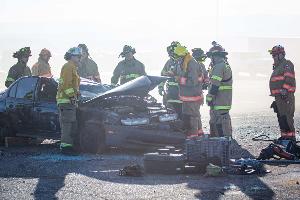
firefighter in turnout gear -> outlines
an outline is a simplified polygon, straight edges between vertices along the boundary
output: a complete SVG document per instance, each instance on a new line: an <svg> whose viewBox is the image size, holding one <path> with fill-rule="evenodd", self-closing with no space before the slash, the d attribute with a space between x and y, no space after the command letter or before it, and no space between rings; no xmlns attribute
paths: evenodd
<svg viewBox="0 0 300 200"><path fill-rule="evenodd" d="M49 50L44 48L45 49L42 49L39 55L38 62L33 65L32 70L32 75L37 76L52 77L51 68L49 64L49 61L51 57L52 56L50 51Z"/></svg>
<svg viewBox="0 0 300 200"><path fill-rule="evenodd" d="M204 52L201 48L195 48L193 49L192 50L192 55L197 62L199 63L202 69L203 75L203 84L202 88L203 90L207 90L209 83L209 78L208 73L205 67L204 63L207 57Z"/></svg>
<svg viewBox="0 0 300 200"><path fill-rule="evenodd" d="M87 46L84 44L79 44L78 47L81 48L82 52L82 56L78 67L77 70L79 76L85 78L101 83L100 75L99 73L97 64L90 58L90 55Z"/></svg>
<svg viewBox="0 0 300 200"><path fill-rule="evenodd" d="M113 73L113 75L111 79L111 84L113 85L117 85L120 78L120 84L123 84L140 76L146 75L145 68L144 64L139 61L133 56L136 52L135 49L130 46L126 45L125 45L122 52L121 52L120 56L125 58L125 59L118 63Z"/></svg>
<svg viewBox="0 0 300 200"><path fill-rule="evenodd" d="M173 57L176 59L177 65L176 69L177 71L179 86L179 97L182 102L182 116L185 126L187 137L190 138L197 136L203 135L200 111L200 107L203 103L203 96L202 89L203 79L203 75L201 67L184 46L177 44L174 49L173 53Z"/></svg>
<svg viewBox="0 0 300 200"><path fill-rule="evenodd" d="M80 94L79 93L80 78L77 73L77 67L79 64L81 56L81 49L77 47L70 48L66 53L64 57L68 62L64 64L61 70L58 89L57 96L56 98L59 110L60 123L61 127L61 143L60 147L63 154L74 154L74 143L77 136L77 119L76 115L77 109L77 99Z"/></svg>
<svg viewBox="0 0 300 200"><path fill-rule="evenodd" d="M290 139L295 140L294 114L295 110L295 98L294 94L296 89L296 83L295 76L294 67L293 63L285 58L285 52L284 47L278 45L275 46L269 51L272 56L274 60L273 69L269 84L271 96L273 96L275 99L271 106L277 114L279 125L281 131L281 135L280 139Z"/></svg>
<svg viewBox="0 0 300 200"><path fill-rule="evenodd" d="M175 46L180 43L179 42L173 41L170 46L167 47L167 51L169 56L169 58L161 72L161 76L167 76L171 78L165 82L163 82L158 86L159 94L163 97L163 101L166 106L174 109L180 118L181 118L182 108L182 102L179 98L179 86L176 74L176 64L174 59L172 56L172 51L173 53ZM166 84L166 92L164 92L164 88Z"/></svg>
<svg viewBox="0 0 300 200"><path fill-rule="evenodd" d="M211 137L224 137L222 136L232 137L232 131L231 120L229 112L231 108L232 100L232 82L233 84L232 75L232 71L230 66L227 60L226 55L228 54L222 46L214 42L213 43L213 47L207 52L207 56L211 59L210 84L206 98L206 102L209 107L210 105L210 133Z"/></svg>
<svg viewBox="0 0 300 200"><path fill-rule="evenodd" d="M13 54L13 58L17 58L18 60L18 62L10 68L5 82L5 86L8 87L14 82L21 77L26 76L31 76L31 72L29 67L27 65L30 55L31 57L31 52L30 47L26 47L22 48Z"/></svg>

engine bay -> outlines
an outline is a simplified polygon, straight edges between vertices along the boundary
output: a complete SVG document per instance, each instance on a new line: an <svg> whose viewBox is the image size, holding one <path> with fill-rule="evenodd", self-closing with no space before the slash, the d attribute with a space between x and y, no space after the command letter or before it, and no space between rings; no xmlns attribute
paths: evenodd
<svg viewBox="0 0 300 200"><path fill-rule="evenodd" d="M104 108L106 115L106 123L113 124L118 123L116 124L127 126L146 125L177 120L178 117L176 113L172 110L164 107L161 103L157 103L156 99L149 95L145 97L129 96L116 96L107 98L101 102L101 106Z"/></svg>

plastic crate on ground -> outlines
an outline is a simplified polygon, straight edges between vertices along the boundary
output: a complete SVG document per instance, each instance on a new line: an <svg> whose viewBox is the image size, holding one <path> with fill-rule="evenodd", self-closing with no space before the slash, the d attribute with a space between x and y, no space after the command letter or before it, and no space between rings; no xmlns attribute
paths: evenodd
<svg viewBox="0 0 300 200"><path fill-rule="evenodd" d="M231 140L227 138L223 137L216 137L214 138L201 138L196 140L192 139L190 139L186 140L186 154L187 160L188 162L207 163L211 161L215 163L215 164L219 164L223 166L227 166L229 163L230 155L231 153L230 148Z"/></svg>

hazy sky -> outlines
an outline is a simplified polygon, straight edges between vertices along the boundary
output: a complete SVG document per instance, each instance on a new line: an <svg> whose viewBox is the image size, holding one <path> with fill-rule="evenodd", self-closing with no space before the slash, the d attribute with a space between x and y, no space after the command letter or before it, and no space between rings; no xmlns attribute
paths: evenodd
<svg viewBox="0 0 300 200"><path fill-rule="evenodd" d="M266 37L300 37L300 29L298 25L300 10L299 1L295 0L219 0L180 0L153 0L149 1L139 0L111 0L107 1L96 0L0 0L0 59L2 63L0 69L5 70L16 61L10 56L14 51L24 46L30 46L33 51L33 56L29 62L29 66L34 63L40 50L45 47L50 49L54 55L51 61L54 73L58 73L63 62L63 55L70 47L75 46L79 43L86 43L90 50L91 56L97 61L101 71L110 73L119 60L118 56L124 44L134 45L137 51L136 57L145 63L147 71L156 71L161 69L167 58L166 47L172 40L177 40L190 48L201 47L207 50L210 46L211 41L217 39L230 51L244 50L244 46L237 39L251 36Z"/></svg>

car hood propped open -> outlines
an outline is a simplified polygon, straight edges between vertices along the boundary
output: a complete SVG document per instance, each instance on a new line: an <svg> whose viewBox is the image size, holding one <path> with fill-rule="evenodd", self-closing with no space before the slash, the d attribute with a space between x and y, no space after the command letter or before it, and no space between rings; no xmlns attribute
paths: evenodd
<svg viewBox="0 0 300 200"><path fill-rule="evenodd" d="M88 104L97 102L102 99L105 98L114 96L131 95L138 96L142 97L145 96L158 85L162 82L167 80L168 78L169 77L157 76L150 76L146 75L148 76L142 76L135 79L117 87L110 90L86 102L83 104Z"/></svg>

